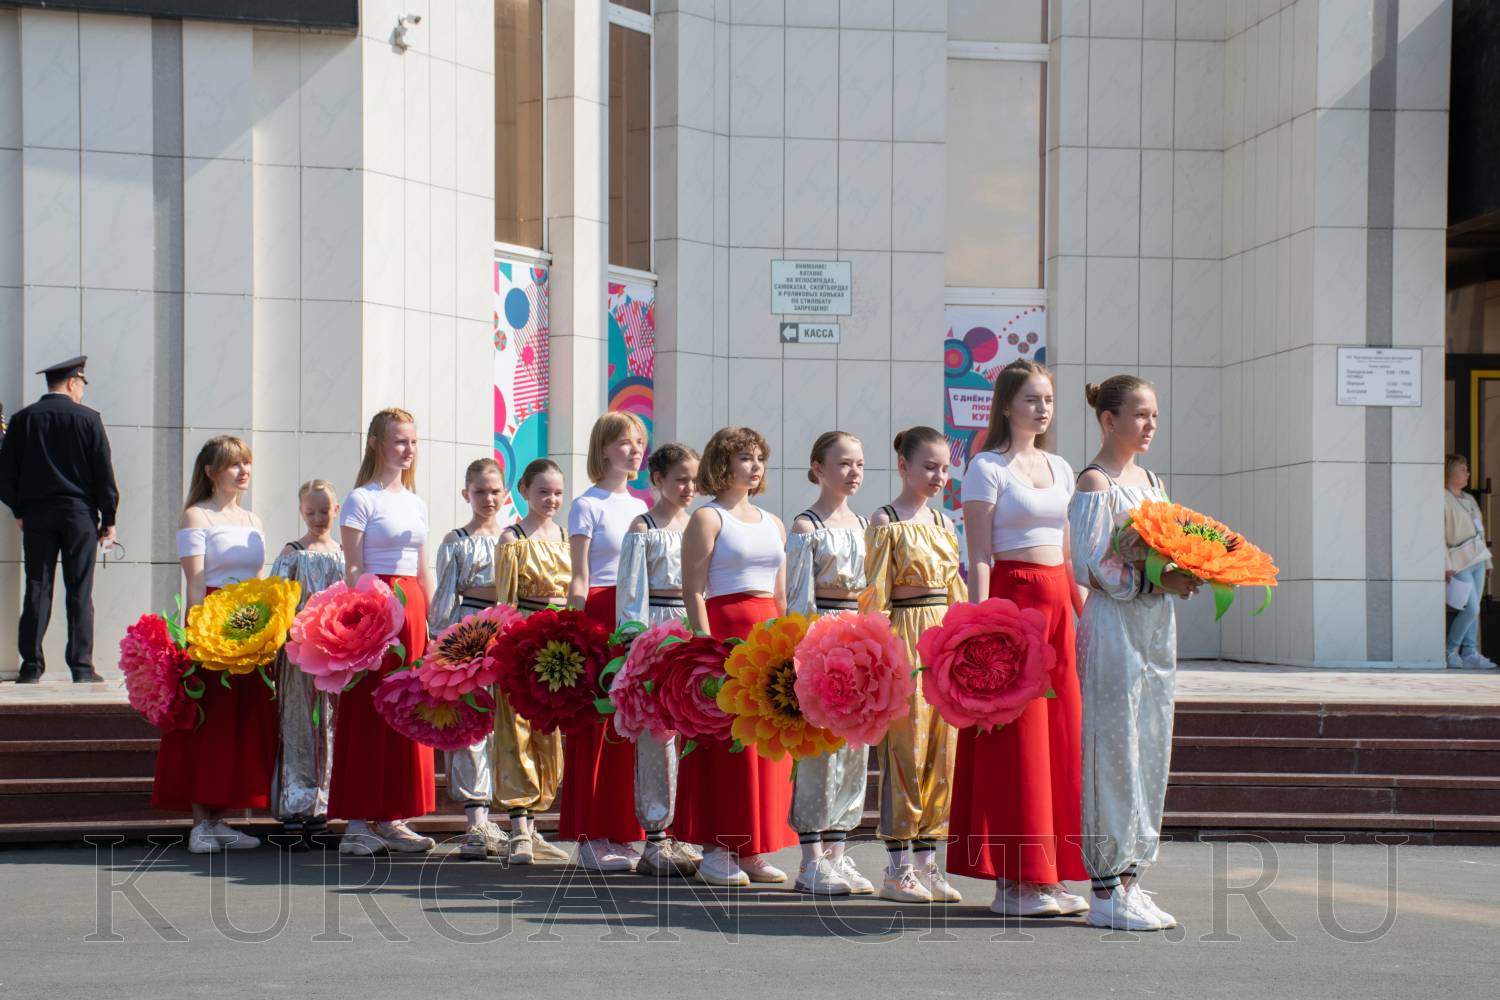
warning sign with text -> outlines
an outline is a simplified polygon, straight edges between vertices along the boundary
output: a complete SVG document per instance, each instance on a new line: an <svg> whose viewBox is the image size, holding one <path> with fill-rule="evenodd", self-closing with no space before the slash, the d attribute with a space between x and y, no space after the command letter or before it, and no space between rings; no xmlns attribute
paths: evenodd
<svg viewBox="0 0 1500 1000"><path fill-rule="evenodd" d="M848 315L852 312L851 263L840 261L807 261L773 260L771 278L771 312L777 314L820 315Z"/></svg>

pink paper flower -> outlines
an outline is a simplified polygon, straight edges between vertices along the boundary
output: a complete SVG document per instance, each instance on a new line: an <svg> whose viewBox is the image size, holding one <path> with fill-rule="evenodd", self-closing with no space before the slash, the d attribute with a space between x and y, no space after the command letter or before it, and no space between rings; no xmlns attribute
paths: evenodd
<svg viewBox="0 0 1500 1000"><path fill-rule="evenodd" d="M379 668L390 646L394 645L405 621L405 608L390 586L374 574L364 574L351 589L342 580L312 595L291 626L291 640L285 647L288 659L313 678L317 690L333 693L341 692L360 672Z"/></svg>
<svg viewBox="0 0 1500 1000"><path fill-rule="evenodd" d="M509 605L496 605L470 615L440 632L429 644L416 673L433 696L448 701L454 701L475 690L487 689L495 683L500 671L499 662L488 652L490 644L499 632L524 617Z"/></svg>
<svg viewBox="0 0 1500 1000"><path fill-rule="evenodd" d="M173 641L166 621L160 615L146 614L128 628L120 642L119 665L123 674L130 705L163 733L192 727L196 720L195 706L183 687L183 674L193 666L190 656Z"/></svg>
<svg viewBox="0 0 1500 1000"><path fill-rule="evenodd" d="M905 644L893 631L886 615L848 612L822 615L813 622L794 652L796 675L794 688L805 719L856 746L879 744L892 722L906 715L916 686Z"/></svg>
<svg viewBox="0 0 1500 1000"><path fill-rule="evenodd" d="M1033 699L1044 696L1050 685L1049 674L1057 655L1045 637L1046 617L1038 610L1021 608L1008 599L991 598L979 604L960 603L948 608L941 626L927 629L918 640L917 651L924 665L922 688L924 696L948 723L957 727L976 725L989 729L1013 721Z"/></svg>
<svg viewBox="0 0 1500 1000"><path fill-rule="evenodd" d="M495 702L486 690L476 689L459 700L450 701L432 696L414 671L400 671L382 677L373 697L376 710L387 724L401 735L435 749L449 751L464 749L478 742L493 730Z"/></svg>
<svg viewBox="0 0 1500 1000"><path fill-rule="evenodd" d="M671 638L685 640L693 636L680 619L672 619L652 626L634 638L621 668L615 675L609 696L615 707L612 724L619 735L634 742L645 732L663 742L674 734L663 720L658 700L654 693L660 682L661 653L673 644L662 645L663 641Z"/></svg>
<svg viewBox="0 0 1500 1000"><path fill-rule="evenodd" d="M725 663L729 654L729 646L709 636L694 635L683 642L667 644L659 649L658 683L652 687L663 726L687 740L712 741L726 744L730 742L734 717L718 706L717 695L726 678Z"/></svg>

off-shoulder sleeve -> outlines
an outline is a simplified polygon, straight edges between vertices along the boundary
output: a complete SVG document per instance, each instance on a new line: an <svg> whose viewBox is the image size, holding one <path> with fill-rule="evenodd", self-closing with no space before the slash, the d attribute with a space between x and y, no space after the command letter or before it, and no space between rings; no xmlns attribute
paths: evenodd
<svg viewBox="0 0 1500 1000"><path fill-rule="evenodd" d="M816 612L815 548L815 536L811 533L789 533L786 545L786 592L787 612L810 615Z"/></svg>
<svg viewBox="0 0 1500 1000"><path fill-rule="evenodd" d="M208 531L204 528L184 528L176 532L176 541L178 558L184 558L192 556L201 556L206 554L207 538Z"/></svg>
<svg viewBox="0 0 1500 1000"><path fill-rule="evenodd" d="M428 630L434 634L452 623L452 617L460 602L459 591L460 560L459 543L455 541L441 545L436 558L436 583L429 603L428 616Z"/></svg>
<svg viewBox="0 0 1500 1000"><path fill-rule="evenodd" d="M516 607L518 598L521 558L523 554L523 547L519 541L514 541L497 545L494 558L495 564L495 584L497 603Z"/></svg>
<svg viewBox="0 0 1500 1000"><path fill-rule="evenodd" d="M891 609L891 580L895 534L891 527L883 525L873 525L866 530L866 547L865 570L867 585L859 597L860 611L865 614L880 613L888 614Z"/></svg>
<svg viewBox="0 0 1500 1000"><path fill-rule="evenodd" d="M268 575L289 580L298 580L297 570L298 564L296 549L289 552L285 551L278 554L271 566ZM305 585L304 590L309 589Z"/></svg>
<svg viewBox="0 0 1500 1000"><path fill-rule="evenodd" d="M1069 531L1074 575L1079 584L1101 592L1116 600L1127 601L1138 595L1140 583L1135 568L1120 557L1113 549L1114 515L1106 492L1077 492L1069 503Z"/></svg>
<svg viewBox="0 0 1500 1000"><path fill-rule="evenodd" d="M628 532L623 539L617 574L617 625L632 621L648 622L650 583L649 577L648 536L646 532Z"/></svg>

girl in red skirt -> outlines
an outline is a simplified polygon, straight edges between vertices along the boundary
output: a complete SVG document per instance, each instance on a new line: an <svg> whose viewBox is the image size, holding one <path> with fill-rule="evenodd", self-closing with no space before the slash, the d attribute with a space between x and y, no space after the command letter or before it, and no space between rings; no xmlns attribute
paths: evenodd
<svg viewBox="0 0 1500 1000"><path fill-rule="evenodd" d="M753 504L751 498L764 492L769 445L757 431L733 426L716 431L704 451L697 476L698 489L714 499L691 516L683 538L683 592L690 626L720 639L745 638L754 625L785 613L785 529L778 518ZM750 749L735 754L726 746L704 746L682 760L679 772L680 813L676 832L680 840L706 845L696 877L710 885L745 886L753 882L780 883L788 876L762 856L798 842L787 820L792 792L790 759L774 763Z"/></svg>
<svg viewBox="0 0 1500 1000"><path fill-rule="evenodd" d="M1086 912L1089 903L1066 890L1061 881L1089 878L1081 857L1081 701L1075 664L1074 612L1082 607L1081 590L1074 584L1068 562L1067 508L1074 489L1073 471L1062 458L1039 449L1037 442L1050 425L1054 410L1054 387L1049 371L1037 362L1023 359L1008 364L995 382L988 429L980 452L971 459L961 488L969 563L969 595L975 604L997 596L1046 614L1049 640L1058 655L1050 678L1057 697L1035 699L1013 723L983 734L973 727L961 731L955 768L950 872L997 881L993 912L1019 916L1058 916Z"/></svg>
<svg viewBox="0 0 1500 1000"><path fill-rule="evenodd" d="M203 677L202 721L193 728L165 733L159 744L152 798L154 808L192 813L194 821L187 846L194 854L258 847L260 840L226 826L222 816L226 811L267 807L278 746L278 713L269 688L257 677L239 677L224 688L217 676ZM218 436L205 443L196 457L176 545L186 581L186 608L200 605L209 592L231 583L264 576L265 544L260 518L239 505L239 497L250 486L252 452L238 437Z"/></svg>
<svg viewBox="0 0 1500 1000"><path fill-rule="evenodd" d="M405 648L407 664L421 658L427 639L427 606L434 587L426 551L428 516L426 504L415 494L417 438L414 416L400 408L388 408L376 414L369 425L366 450L353 489L343 504L340 523L348 584L353 585L363 574L374 573L405 596L405 621L397 641ZM349 820L339 852L365 856L391 850L410 854L431 851L434 841L411 830L404 820L431 812L436 804L432 750L395 732L378 716L372 697L381 675L401 665L391 654L377 671L369 671L340 696L335 722L335 752L330 783L329 814Z"/></svg>
<svg viewBox="0 0 1500 1000"><path fill-rule="evenodd" d="M616 626L616 582L622 543L632 521L649 510L645 502L629 493L626 485L638 474L648 445L644 426L634 414L610 411L596 420L590 436L587 470L593 486L575 498L567 518L572 576L568 591L568 606L583 611L613 633ZM560 798L559 839L579 841L578 864L599 871L633 870L640 856L630 844L645 837L635 817L634 792L635 749L631 742L606 738L606 720L602 717L564 734L564 776Z"/></svg>

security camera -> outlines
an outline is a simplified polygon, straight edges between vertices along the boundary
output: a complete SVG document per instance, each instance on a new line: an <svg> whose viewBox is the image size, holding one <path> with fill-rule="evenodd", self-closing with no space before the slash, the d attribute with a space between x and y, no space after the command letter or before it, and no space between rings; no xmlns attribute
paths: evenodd
<svg viewBox="0 0 1500 1000"><path fill-rule="evenodd" d="M399 16L392 37L392 44L403 50L409 48L411 44L407 37L408 31L413 27L421 23L422 17L418 14L407 13Z"/></svg>

